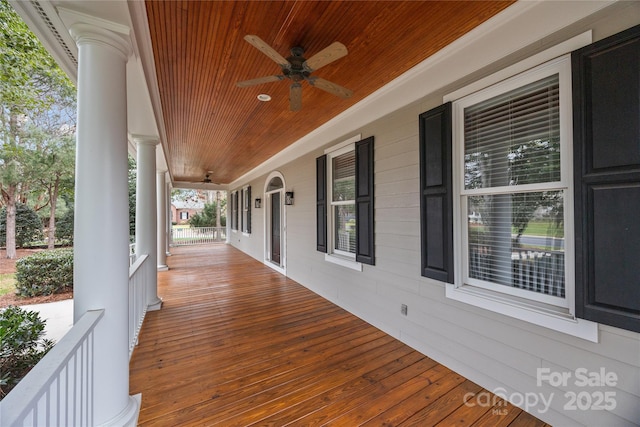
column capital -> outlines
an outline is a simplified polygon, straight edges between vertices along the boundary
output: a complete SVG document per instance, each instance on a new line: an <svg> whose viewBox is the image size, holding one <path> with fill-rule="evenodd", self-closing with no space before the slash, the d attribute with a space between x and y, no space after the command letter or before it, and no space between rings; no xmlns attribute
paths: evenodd
<svg viewBox="0 0 640 427"><path fill-rule="evenodd" d="M136 145L137 146L146 145L151 146L155 146L159 144L159 139L157 136L147 135L142 135L134 134L130 136L132 137L131 138Z"/></svg>
<svg viewBox="0 0 640 427"><path fill-rule="evenodd" d="M113 49L122 56L125 62L133 52L130 32L130 28L126 26L66 8L58 8L59 15L69 30L70 35L73 37L79 47L84 44L99 45Z"/></svg>

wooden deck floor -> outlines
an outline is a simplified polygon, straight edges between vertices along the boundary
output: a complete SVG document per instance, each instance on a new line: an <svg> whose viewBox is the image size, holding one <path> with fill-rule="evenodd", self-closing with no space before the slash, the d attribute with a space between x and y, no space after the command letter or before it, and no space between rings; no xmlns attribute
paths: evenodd
<svg viewBox="0 0 640 427"><path fill-rule="evenodd" d="M165 300L162 310L148 313L130 365L130 393L143 393L139 424L145 426L178 426L199 425L214 426L265 425L402 426L406 425L545 426L538 419L504 402L493 407L465 405L464 395L487 391L446 368L230 246L218 246L174 248L169 259L170 271L159 274L159 295Z"/></svg>

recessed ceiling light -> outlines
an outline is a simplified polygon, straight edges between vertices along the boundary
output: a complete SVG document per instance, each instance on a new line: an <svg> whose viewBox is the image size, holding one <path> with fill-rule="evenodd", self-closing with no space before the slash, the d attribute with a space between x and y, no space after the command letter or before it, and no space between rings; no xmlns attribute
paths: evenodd
<svg viewBox="0 0 640 427"><path fill-rule="evenodd" d="M267 94L260 94L257 96L258 100L259 100L263 102L267 102L271 100L271 96Z"/></svg>

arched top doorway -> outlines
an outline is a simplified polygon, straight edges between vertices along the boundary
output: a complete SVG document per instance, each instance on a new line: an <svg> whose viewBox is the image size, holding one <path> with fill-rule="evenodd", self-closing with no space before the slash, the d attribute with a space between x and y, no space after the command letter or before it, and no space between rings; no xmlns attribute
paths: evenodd
<svg viewBox="0 0 640 427"><path fill-rule="evenodd" d="M286 220L284 200L285 181L283 175L277 171L270 173L265 181L265 186L264 190L265 198L265 253L265 264L286 275Z"/></svg>

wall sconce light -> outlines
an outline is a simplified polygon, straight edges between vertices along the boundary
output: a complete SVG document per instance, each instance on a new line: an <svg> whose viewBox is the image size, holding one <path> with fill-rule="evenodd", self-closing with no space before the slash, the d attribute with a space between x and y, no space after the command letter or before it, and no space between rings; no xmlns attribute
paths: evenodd
<svg viewBox="0 0 640 427"><path fill-rule="evenodd" d="M285 192L285 205L293 205L294 199L294 193L292 192Z"/></svg>
<svg viewBox="0 0 640 427"><path fill-rule="evenodd" d="M260 198L256 198L254 203L255 208L261 208L261 200Z"/></svg>

